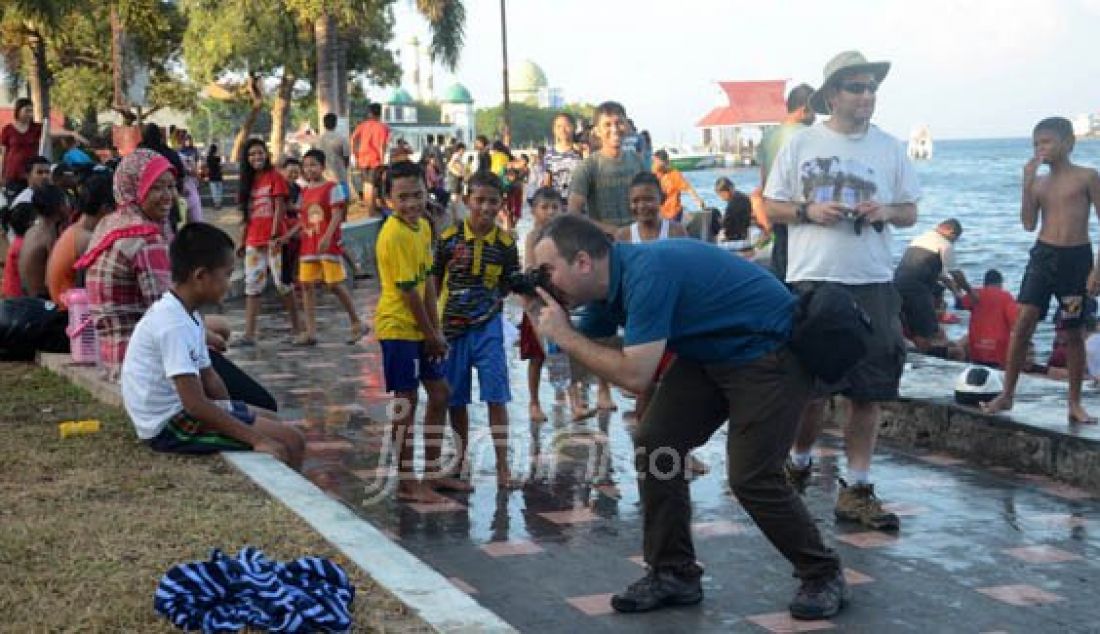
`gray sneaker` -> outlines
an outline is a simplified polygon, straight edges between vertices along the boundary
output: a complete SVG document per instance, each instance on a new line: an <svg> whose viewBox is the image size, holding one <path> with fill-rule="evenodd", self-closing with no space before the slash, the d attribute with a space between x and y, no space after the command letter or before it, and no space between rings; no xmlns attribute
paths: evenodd
<svg viewBox="0 0 1100 634"><path fill-rule="evenodd" d="M630 585L626 590L613 596L610 602L615 611L629 613L650 611L664 607L691 605L699 603L704 597L699 576L691 578L679 577L672 573L663 571L659 572L650 570L646 576Z"/></svg>
<svg viewBox="0 0 1100 634"><path fill-rule="evenodd" d="M816 620L829 618L837 614L850 598L850 594L842 571L838 571L831 575L814 579L808 579L803 581L796 595L788 607L792 617L799 620Z"/></svg>

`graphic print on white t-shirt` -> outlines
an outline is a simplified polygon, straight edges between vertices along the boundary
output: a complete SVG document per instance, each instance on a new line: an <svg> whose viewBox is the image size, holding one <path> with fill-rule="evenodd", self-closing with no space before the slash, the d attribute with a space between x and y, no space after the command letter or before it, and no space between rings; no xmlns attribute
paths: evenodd
<svg viewBox="0 0 1100 634"><path fill-rule="evenodd" d="M854 209L860 202L874 201L877 190L874 169L855 159L841 159L836 156L805 160L800 167L800 174L804 201L820 203L833 202L841 203L849 209Z"/></svg>
<svg viewBox="0 0 1100 634"><path fill-rule="evenodd" d="M916 173L899 142L873 125L862 135L840 134L822 123L799 132L779 151L766 185L764 195L766 199L793 203L838 202L853 208L861 202L872 201L882 205L914 204L920 199L920 188ZM795 223L788 227L788 259L787 282L812 281L829 281L847 284L865 284L891 282L895 274L891 253L892 231L889 223L879 228L863 224L857 233L853 219L844 219L833 224Z"/></svg>

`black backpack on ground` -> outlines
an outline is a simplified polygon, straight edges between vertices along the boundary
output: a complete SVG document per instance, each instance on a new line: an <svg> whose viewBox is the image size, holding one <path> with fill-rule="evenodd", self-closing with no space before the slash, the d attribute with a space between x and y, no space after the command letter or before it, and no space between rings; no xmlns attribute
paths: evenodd
<svg viewBox="0 0 1100 634"><path fill-rule="evenodd" d="M69 352L69 340L65 330L69 315L52 302L37 297L19 297L0 300L0 360L28 360L33 359L37 351L48 352Z"/></svg>

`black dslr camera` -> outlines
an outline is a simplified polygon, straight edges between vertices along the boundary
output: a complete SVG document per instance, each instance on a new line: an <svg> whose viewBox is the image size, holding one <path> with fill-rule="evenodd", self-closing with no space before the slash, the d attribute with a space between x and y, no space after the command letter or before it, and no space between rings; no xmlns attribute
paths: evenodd
<svg viewBox="0 0 1100 634"><path fill-rule="evenodd" d="M508 291L517 294L530 297L537 297L536 288L541 288L553 295L548 268L543 266L522 271L517 271L508 277L505 284Z"/></svg>

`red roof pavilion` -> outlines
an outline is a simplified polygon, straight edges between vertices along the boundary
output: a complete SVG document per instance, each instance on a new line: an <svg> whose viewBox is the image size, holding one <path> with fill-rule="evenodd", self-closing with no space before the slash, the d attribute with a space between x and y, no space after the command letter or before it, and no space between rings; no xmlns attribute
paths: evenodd
<svg viewBox="0 0 1100 634"><path fill-rule="evenodd" d="M785 95L786 80L763 80L761 81L724 81L718 83L727 96L728 105L714 109L699 121L695 126L702 128L747 125L776 125L781 123L787 115Z"/></svg>

